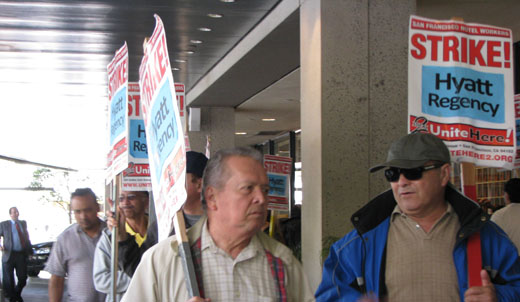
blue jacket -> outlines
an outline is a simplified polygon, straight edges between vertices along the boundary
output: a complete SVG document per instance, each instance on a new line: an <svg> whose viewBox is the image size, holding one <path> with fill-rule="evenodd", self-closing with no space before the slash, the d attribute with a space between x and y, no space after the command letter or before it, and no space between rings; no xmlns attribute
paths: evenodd
<svg viewBox="0 0 520 302"><path fill-rule="evenodd" d="M372 292L381 297L385 296L384 275L384 255L391 214L396 204L392 191L388 190L375 198L353 215L351 219L355 229L331 246L330 253L324 264L322 280L315 294L317 301L355 301L364 294ZM520 301L520 261L516 248L502 230L495 224L489 220L489 216L482 211L478 205L454 189L449 185L446 190L446 199L450 202L459 218L461 227L457 234L457 238L453 254L458 280L460 300L464 302L464 294L468 287L466 243L469 236L476 231L480 231L482 255L482 264L490 275L496 289L498 301L505 302Z"/></svg>

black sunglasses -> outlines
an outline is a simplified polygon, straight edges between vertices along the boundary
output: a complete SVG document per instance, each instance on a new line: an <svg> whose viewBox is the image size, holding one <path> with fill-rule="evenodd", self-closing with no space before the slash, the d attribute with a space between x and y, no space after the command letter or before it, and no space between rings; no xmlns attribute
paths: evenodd
<svg viewBox="0 0 520 302"><path fill-rule="evenodd" d="M402 174L409 180L417 180L421 178L423 171L426 171L438 168L444 165L443 163L439 163L426 166L415 168L408 169L392 167L385 170L385 175L386 179L390 182L395 182L399 180L400 174Z"/></svg>

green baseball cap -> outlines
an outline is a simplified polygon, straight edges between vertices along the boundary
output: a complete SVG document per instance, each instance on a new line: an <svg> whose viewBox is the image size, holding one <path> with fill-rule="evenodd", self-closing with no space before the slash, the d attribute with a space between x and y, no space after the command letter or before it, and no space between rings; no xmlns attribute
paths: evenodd
<svg viewBox="0 0 520 302"><path fill-rule="evenodd" d="M450 163L450 152L442 140L432 134L424 132L416 132L404 136L393 142L388 152L387 158L386 162L368 169L370 172L374 172L386 167L392 167L408 169L424 166L428 161L437 161L445 163Z"/></svg>

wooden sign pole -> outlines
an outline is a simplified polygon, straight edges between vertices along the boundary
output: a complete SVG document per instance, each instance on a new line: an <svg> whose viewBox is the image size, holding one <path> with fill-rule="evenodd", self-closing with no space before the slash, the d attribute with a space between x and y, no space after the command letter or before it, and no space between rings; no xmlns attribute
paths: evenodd
<svg viewBox="0 0 520 302"><path fill-rule="evenodd" d="M114 213L116 223L112 230L111 235L111 298L113 302L117 302L117 287L118 265L118 232L119 214L118 207L119 201L118 197L120 192L121 180L121 174L118 174L113 182L112 193L111 198L113 202L113 209L110 210Z"/></svg>
<svg viewBox="0 0 520 302"><path fill-rule="evenodd" d="M185 279L188 292L190 298L196 296L200 296L200 294L197 282L194 265L189 242L186 232L185 222L184 220L183 211L179 210L174 217L174 223L178 245L179 252L182 258L182 264L184 272Z"/></svg>

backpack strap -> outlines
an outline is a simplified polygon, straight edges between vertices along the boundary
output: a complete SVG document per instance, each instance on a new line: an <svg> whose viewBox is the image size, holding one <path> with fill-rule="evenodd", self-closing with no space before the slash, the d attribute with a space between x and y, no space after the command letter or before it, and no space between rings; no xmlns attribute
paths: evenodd
<svg viewBox="0 0 520 302"><path fill-rule="evenodd" d="M481 243L480 236L480 232L475 232L468 238L467 245L467 255L468 277L469 287L478 286L482 286L482 280L481 282L480 272L482 269Z"/></svg>

